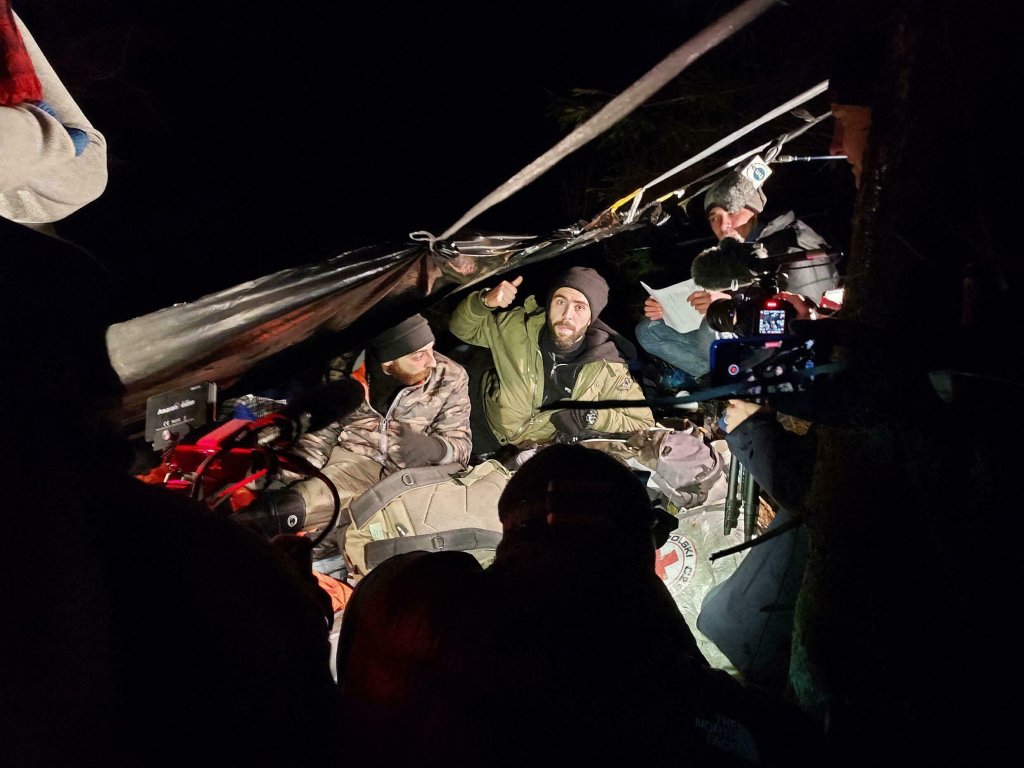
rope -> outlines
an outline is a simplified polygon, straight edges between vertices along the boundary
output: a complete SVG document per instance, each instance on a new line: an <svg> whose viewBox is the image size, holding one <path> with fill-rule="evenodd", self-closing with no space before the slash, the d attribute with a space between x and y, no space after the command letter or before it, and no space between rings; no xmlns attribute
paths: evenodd
<svg viewBox="0 0 1024 768"><path fill-rule="evenodd" d="M779 137L772 141L766 142L745 153L733 158L689 183L688 187L683 187L668 193L658 198L657 203L675 195L684 206L692 199L708 189L712 185L708 184L697 189L685 199L683 197L694 185L733 167L765 149L770 147L766 153L764 159L766 163L771 164L790 162L798 160L827 159L833 159L833 155L814 158L810 157L801 158L778 154L786 142L801 135L815 125L831 116L830 111L816 117L808 115L805 119L806 124ZM650 186L656 182L651 182Z"/></svg>
<svg viewBox="0 0 1024 768"><path fill-rule="evenodd" d="M772 120L825 91L828 86L828 79L824 81L767 113L761 117L729 135L640 188L630 196L633 201L632 206L626 218L625 223L634 221L644 191L656 185L705 158L762 125Z"/></svg>
<svg viewBox="0 0 1024 768"><path fill-rule="evenodd" d="M421 230L409 233L409 239L418 242L424 242L428 243L429 249L433 252L434 246L438 238L428 231Z"/></svg>
<svg viewBox="0 0 1024 768"><path fill-rule="evenodd" d="M761 15L780 0L747 0L682 45L637 81L543 155L520 171L478 203L438 238L427 240L446 239L484 212L530 184L561 160L599 136L628 115L669 82L700 56ZM430 234L419 231L421 236Z"/></svg>

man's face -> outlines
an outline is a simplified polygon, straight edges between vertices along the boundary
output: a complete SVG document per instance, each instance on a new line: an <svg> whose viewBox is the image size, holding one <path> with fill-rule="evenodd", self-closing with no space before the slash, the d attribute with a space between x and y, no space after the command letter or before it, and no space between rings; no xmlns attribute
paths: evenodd
<svg viewBox="0 0 1024 768"><path fill-rule="evenodd" d="M585 333L591 321L591 312L588 300L582 292L568 287L560 287L554 293L547 313L548 325L558 348L568 348L574 345Z"/></svg>
<svg viewBox="0 0 1024 768"><path fill-rule="evenodd" d="M860 186L864 154L866 149L871 120L871 108L866 106L831 104L831 111L834 118L834 129L829 151L832 156L845 155L852 168L856 187Z"/></svg>
<svg viewBox="0 0 1024 768"><path fill-rule="evenodd" d="M406 386L418 385L424 382L429 376L432 369L436 367L436 362L433 350L435 343L431 343L413 352L381 365L383 372Z"/></svg>
<svg viewBox="0 0 1024 768"><path fill-rule="evenodd" d="M742 241L746 239L752 229L755 213L751 210L745 207L736 212L731 214L719 206L712 206L707 213L708 222L717 239L721 240L727 237L731 237Z"/></svg>

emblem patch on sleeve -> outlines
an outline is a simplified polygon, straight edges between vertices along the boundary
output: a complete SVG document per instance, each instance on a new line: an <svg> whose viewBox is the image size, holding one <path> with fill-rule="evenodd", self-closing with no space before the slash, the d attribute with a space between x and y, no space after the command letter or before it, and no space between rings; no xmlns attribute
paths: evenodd
<svg viewBox="0 0 1024 768"><path fill-rule="evenodd" d="M620 381L617 386L618 390L623 392L629 390L633 385L633 380L630 375L625 375Z"/></svg>

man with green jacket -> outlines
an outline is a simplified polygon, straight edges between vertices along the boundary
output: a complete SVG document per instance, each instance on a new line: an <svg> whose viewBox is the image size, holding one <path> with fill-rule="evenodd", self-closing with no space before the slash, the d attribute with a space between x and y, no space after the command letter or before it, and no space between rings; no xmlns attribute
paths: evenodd
<svg viewBox="0 0 1024 768"><path fill-rule="evenodd" d="M543 307L530 295L521 306L509 309L523 280L521 276L469 295L456 308L449 323L452 334L468 344L490 348L494 367L484 373L479 390L472 393L474 410L482 407L486 422L500 445L512 445L524 448L561 439L573 440L594 435L645 430L655 425L653 415L648 407L608 409L569 409L541 412L541 405L566 399L582 401L644 399L644 392L631 375L626 362L635 355L635 346L597 318L608 302L608 284L594 269L573 266L555 281Z"/></svg>

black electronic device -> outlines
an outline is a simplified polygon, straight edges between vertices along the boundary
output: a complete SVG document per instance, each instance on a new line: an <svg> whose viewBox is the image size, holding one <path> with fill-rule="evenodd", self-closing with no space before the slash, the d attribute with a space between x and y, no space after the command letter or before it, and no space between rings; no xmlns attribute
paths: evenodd
<svg viewBox="0 0 1024 768"><path fill-rule="evenodd" d="M731 339L720 339L712 343L710 379L713 387L737 385L737 395L745 389L747 394L759 397L805 391L811 387L814 375L823 371L822 366L828 362L831 355L830 345L823 345L815 339L779 333L773 334L758 334Z"/></svg>
<svg viewBox="0 0 1024 768"><path fill-rule="evenodd" d="M837 262L842 257L842 253L820 249L798 250L769 256L761 243L743 243L726 238L715 251L704 254L695 261L692 269L696 283L718 290L730 281L747 283L730 291L731 297L711 302L706 313L708 325L715 331L735 334L739 336L788 334L790 322L797 318L797 310L791 303L779 297L779 274L784 271Z"/></svg>

